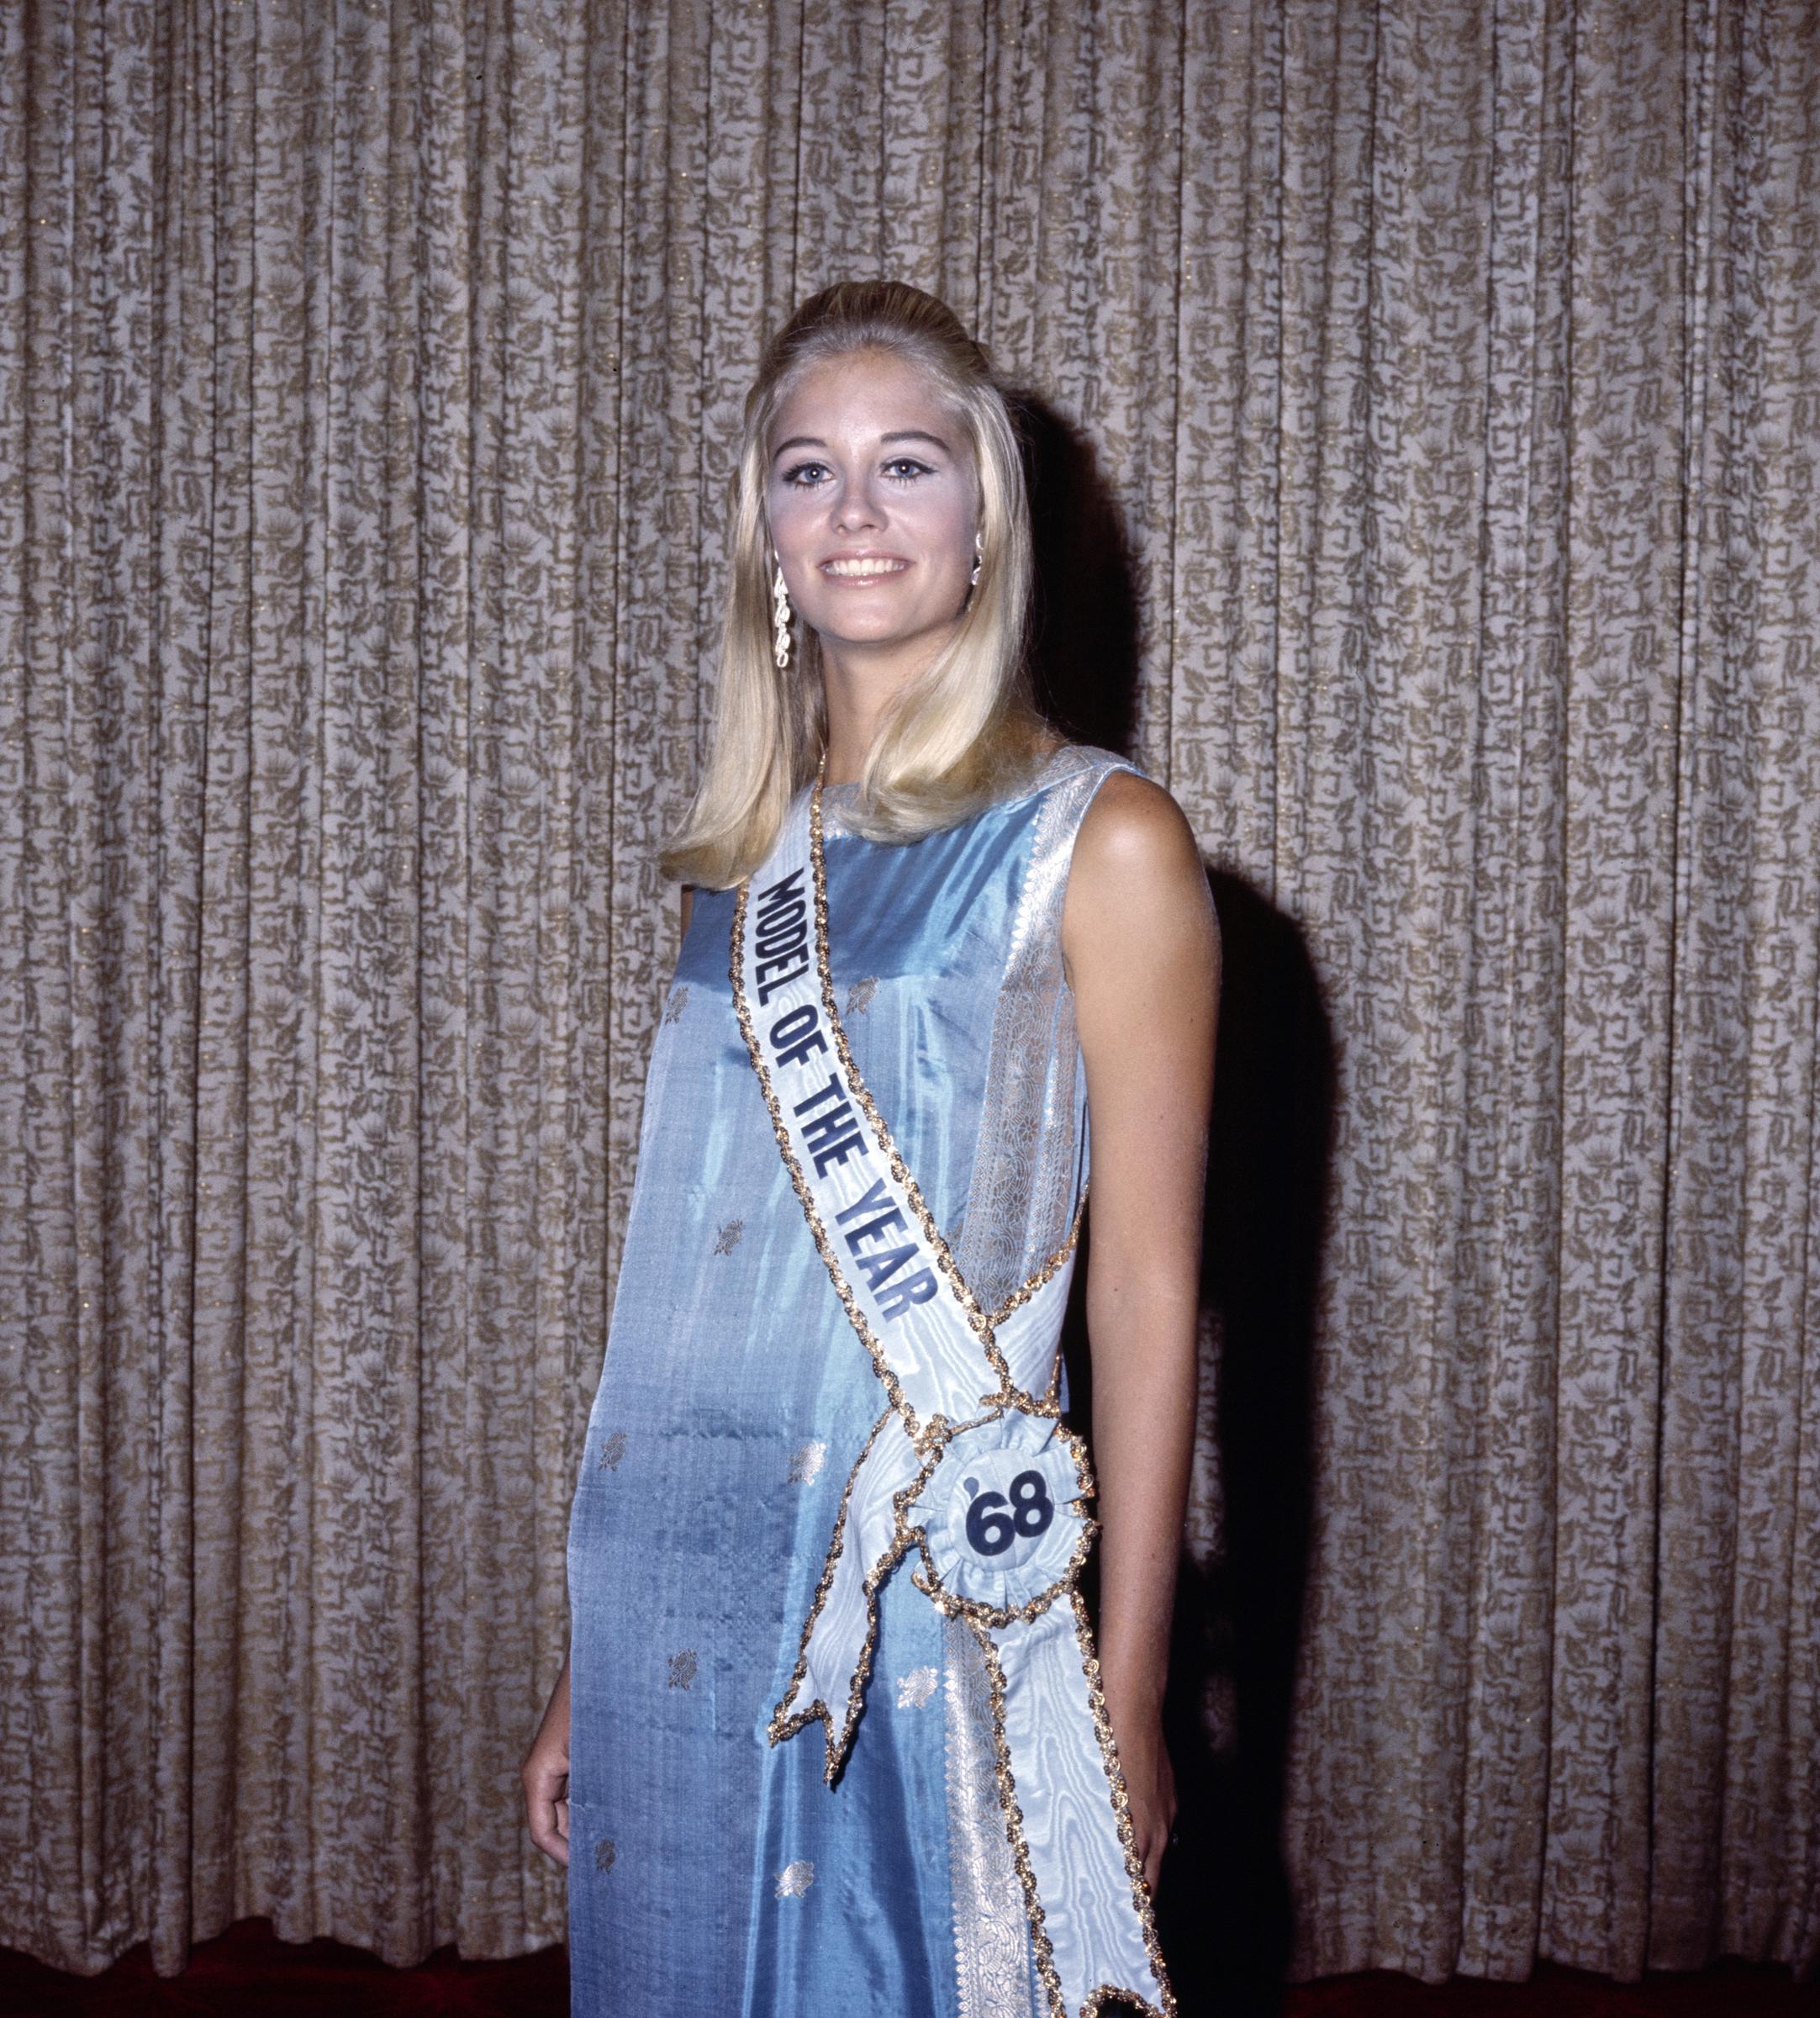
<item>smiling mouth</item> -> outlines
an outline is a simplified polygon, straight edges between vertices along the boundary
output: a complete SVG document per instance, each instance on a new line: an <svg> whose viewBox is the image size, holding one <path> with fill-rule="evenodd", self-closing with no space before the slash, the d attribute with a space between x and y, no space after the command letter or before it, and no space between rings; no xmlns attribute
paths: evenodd
<svg viewBox="0 0 1820 2018"><path fill-rule="evenodd" d="M856 579L874 578L895 574L908 568L908 562L898 559L866 557L835 559L823 563L821 572L838 578Z"/></svg>

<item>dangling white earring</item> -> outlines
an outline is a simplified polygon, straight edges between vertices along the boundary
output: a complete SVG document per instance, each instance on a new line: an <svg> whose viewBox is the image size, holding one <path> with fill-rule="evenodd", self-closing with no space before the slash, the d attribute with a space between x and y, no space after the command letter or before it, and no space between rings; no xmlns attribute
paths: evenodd
<svg viewBox="0 0 1820 2018"><path fill-rule="evenodd" d="M781 565L776 568L773 586L774 642L774 660L778 671L786 669L789 663L792 640L791 626L792 613Z"/></svg>
<svg viewBox="0 0 1820 2018"><path fill-rule="evenodd" d="M970 572L970 586L977 586L982 571L984 557L983 533L976 531L975 545L975 555Z"/></svg>

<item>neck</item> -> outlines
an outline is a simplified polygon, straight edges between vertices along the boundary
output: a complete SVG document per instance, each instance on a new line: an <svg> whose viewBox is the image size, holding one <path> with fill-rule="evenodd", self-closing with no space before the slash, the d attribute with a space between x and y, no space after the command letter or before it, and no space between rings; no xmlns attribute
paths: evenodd
<svg viewBox="0 0 1820 2018"><path fill-rule="evenodd" d="M827 736L825 783L831 786L857 782L890 705L929 662L933 652L926 639L889 651L834 644L821 641L821 664Z"/></svg>

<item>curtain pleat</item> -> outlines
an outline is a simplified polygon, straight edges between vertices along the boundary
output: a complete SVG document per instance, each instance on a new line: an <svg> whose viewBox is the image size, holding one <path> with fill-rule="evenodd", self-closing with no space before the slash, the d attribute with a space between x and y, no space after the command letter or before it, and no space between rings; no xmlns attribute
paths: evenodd
<svg viewBox="0 0 1820 2018"><path fill-rule="evenodd" d="M517 1766L565 1645L564 1528L635 1167L642 1075L678 922L654 858L707 748L731 450L759 345L799 298L836 277L885 272L940 291L982 335L1094 516L1051 586L1047 637L1187 810L1211 861L1300 943L1333 1037L1333 1123L1312 1375L1313 1522L1284 1819L1301 1972L1523 1974L1538 1955L1622 1976L1730 1953L1820 1966L1820 668L1817 668L1820 11L1811 0L1392 0L711 3L711 0L48 0L0 22L0 1940L85 1970L148 1938L159 1968L242 1915L414 1961L440 1942L501 1955L562 1937L562 1887L520 1830ZM1194 1553L1217 1572L1230 1544L1211 1437L1190 1522ZM1248 1741L1217 1677L1208 1710L1219 1746Z"/></svg>

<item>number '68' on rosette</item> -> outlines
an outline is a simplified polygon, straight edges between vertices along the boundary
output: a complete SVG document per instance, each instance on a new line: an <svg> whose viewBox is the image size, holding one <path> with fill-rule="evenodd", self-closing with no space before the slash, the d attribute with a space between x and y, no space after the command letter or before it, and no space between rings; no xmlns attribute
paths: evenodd
<svg viewBox="0 0 1820 2018"><path fill-rule="evenodd" d="M1085 1455L1077 1439L1052 1419L1011 1408L954 1430L911 1491L905 1520L921 1526L924 1568L915 1579L944 1610L970 1613L986 1624L1005 1624L1014 1614L1030 1617L1072 1587L1096 1525L1082 1503L1092 1489Z"/></svg>

